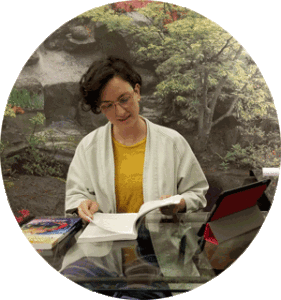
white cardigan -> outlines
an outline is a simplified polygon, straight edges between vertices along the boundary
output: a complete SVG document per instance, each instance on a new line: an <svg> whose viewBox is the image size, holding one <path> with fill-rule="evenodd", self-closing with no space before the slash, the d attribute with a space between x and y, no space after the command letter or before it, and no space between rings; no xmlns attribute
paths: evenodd
<svg viewBox="0 0 281 300"><path fill-rule="evenodd" d="M185 199L186 205L186 213L194 211L206 206L206 202L205 195L208 188L208 184L202 170L189 145L185 139L178 133L174 130L154 124L148 120L144 118L147 125L147 136L143 176L143 190L144 202L158 199L163 195L173 195L180 194ZM111 122L107 124L93 131L83 138L77 147L74 157L70 165L67 178L65 208L66 212L71 212L76 209L83 200L90 199L97 201L99 204L99 210L106 213L116 213L114 156L112 144L111 127Z"/></svg>

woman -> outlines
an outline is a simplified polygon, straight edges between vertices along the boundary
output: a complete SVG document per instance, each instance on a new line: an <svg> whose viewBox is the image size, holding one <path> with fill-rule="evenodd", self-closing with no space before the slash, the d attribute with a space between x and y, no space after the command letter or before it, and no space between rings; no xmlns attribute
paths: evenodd
<svg viewBox="0 0 281 300"><path fill-rule="evenodd" d="M182 198L181 203L161 210L163 214L169 214L186 213L200 209L206 205L205 194L208 188L207 182L198 162L185 139L174 130L154 124L139 115L139 103L141 99L141 91L142 79L125 60L111 57L93 63L80 82L80 88L85 103L95 113L103 113L109 122L105 125L95 130L82 139L76 150L75 155L69 169L66 187L66 212L73 212L77 210L80 217L87 221L98 211L109 213L124 212L137 212L143 202L166 198L171 195L181 194Z"/></svg>

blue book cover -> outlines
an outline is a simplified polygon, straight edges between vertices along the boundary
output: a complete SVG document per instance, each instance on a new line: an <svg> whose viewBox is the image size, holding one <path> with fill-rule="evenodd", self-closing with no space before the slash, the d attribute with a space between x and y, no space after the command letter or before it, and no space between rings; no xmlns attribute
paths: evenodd
<svg viewBox="0 0 281 300"><path fill-rule="evenodd" d="M82 224L81 218L76 218L54 217L44 217L40 218L36 218L21 227L23 232L27 238L32 244L36 249L51 249L60 241L76 228L78 226Z"/></svg>

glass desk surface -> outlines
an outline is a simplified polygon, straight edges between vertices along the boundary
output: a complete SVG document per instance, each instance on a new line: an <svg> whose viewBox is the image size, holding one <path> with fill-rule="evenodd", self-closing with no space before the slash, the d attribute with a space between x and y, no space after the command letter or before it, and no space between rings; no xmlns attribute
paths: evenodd
<svg viewBox="0 0 281 300"><path fill-rule="evenodd" d="M204 250L200 248L197 233L207 217L207 213L194 213L177 220L154 218L146 218L139 227L138 240L91 243L76 243L77 239L82 230L68 237L52 251L42 251L41 254L46 261L65 276L74 282L91 290L111 296L115 293L123 290L127 292L148 291L161 294L160 298L173 295L193 289L210 280L216 276Z"/></svg>

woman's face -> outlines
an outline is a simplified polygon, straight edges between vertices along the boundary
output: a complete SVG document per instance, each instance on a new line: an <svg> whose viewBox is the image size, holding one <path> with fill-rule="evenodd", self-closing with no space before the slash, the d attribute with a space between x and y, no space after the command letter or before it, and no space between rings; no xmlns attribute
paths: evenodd
<svg viewBox="0 0 281 300"><path fill-rule="evenodd" d="M119 77L114 77L107 83L101 95L101 110L105 115L110 122L119 129L124 129L128 127L133 127L139 119L139 111L140 91L140 87L137 83L134 89L133 89L129 82L126 81Z"/></svg>

